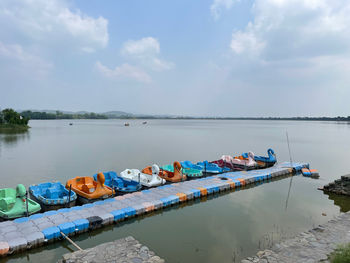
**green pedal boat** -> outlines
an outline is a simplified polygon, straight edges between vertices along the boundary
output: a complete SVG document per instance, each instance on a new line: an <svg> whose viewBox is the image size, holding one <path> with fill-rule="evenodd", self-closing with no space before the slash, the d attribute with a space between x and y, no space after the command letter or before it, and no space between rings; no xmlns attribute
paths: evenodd
<svg viewBox="0 0 350 263"><path fill-rule="evenodd" d="M186 168L182 167L181 172L189 178L193 178L202 177L203 175L202 171L197 169L190 168ZM174 172L174 166L172 165L164 165L159 168L166 171Z"/></svg>
<svg viewBox="0 0 350 263"><path fill-rule="evenodd" d="M18 184L16 188L17 189L9 188L0 189L0 221L18 218L19 217L27 216L27 208L28 210L28 216L35 213L40 211L41 209L40 205L34 201L26 197L27 192L25 186L22 184Z"/></svg>

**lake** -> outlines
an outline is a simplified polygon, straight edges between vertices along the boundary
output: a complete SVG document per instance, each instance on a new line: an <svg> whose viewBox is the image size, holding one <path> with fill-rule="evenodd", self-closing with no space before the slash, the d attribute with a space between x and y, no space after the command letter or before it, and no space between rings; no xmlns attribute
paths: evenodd
<svg viewBox="0 0 350 263"><path fill-rule="evenodd" d="M26 185L55 180L65 183L67 179L77 176L91 176L96 172L113 170L119 172L127 168L143 168L154 163L167 164L177 160L185 160L198 161L219 159L222 154L236 155L250 150L259 155L265 155L268 148L274 148L279 162L290 160L286 138L286 130L289 135L292 161L310 162L310 168L318 169L321 177L317 180L300 176L290 177L238 191L233 191L160 211L119 224L71 238L83 248L87 248L123 237L131 235L169 262L239 262L242 258L253 255L260 249L267 248L282 239L287 238L325 222L340 214L350 210L349 199L333 195L326 195L317 188L350 172L350 124L342 122L272 121L176 120L148 120L147 125L142 125L142 120L127 120L131 125L125 128L123 120L50 120L46 121L30 121L31 128L28 133L16 134L0 134L0 165L1 187L14 187L19 183ZM65 253L71 252L73 248L66 240L20 254L1 259L5 262L55 262ZM287 201L289 186L291 195Z"/></svg>

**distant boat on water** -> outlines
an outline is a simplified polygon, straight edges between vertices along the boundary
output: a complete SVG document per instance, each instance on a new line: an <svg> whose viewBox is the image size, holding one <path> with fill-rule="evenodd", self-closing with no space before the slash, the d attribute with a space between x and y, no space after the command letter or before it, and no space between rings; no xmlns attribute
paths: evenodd
<svg viewBox="0 0 350 263"><path fill-rule="evenodd" d="M147 124L147 121L145 121L141 123L144 125Z"/></svg>
<svg viewBox="0 0 350 263"><path fill-rule="evenodd" d="M125 123L124 126L130 126L130 124L129 123Z"/></svg>

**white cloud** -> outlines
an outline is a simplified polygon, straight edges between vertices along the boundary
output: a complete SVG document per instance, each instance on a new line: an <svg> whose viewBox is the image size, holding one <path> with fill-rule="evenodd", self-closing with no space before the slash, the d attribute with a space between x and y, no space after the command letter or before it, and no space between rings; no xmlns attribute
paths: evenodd
<svg viewBox="0 0 350 263"><path fill-rule="evenodd" d="M247 32L235 31L232 36L232 40L230 46L233 51L238 54L245 53L243 52L248 51L254 54L260 53L260 51L264 48L265 44L265 43L258 39L257 38L252 32L248 31Z"/></svg>
<svg viewBox="0 0 350 263"><path fill-rule="evenodd" d="M108 68L100 62L96 62L95 66L98 70L102 74L107 77L120 80L121 79L128 79L135 80L139 82L148 83L152 81L150 76L146 71L163 71L168 70L174 67L174 63L166 61L159 58L160 52L160 45L157 39L150 37L146 37L139 40L129 40L124 43L121 49L121 55L128 61L130 61L137 66L135 66L125 63L113 69Z"/></svg>
<svg viewBox="0 0 350 263"><path fill-rule="evenodd" d="M153 55L158 55L160 52L160 45L158 41L158 40L152 37L146 37L139 40L130 40L124 43L122 49L122 53L126 55L136 56Z"/></svg>
<svg viewBox="0 0 350 263"><path fill-rule="evenodd" d="M160 45L157 39L150 37L146 37L139 40L130 40L124 43L120 53L126 57L132 59L140 64L145 67L155 71L162 71L171 69L174 67L174 63L163 60L159 58L160 52Z"/></svg>
<svg viewBox="0 0 350 263"><path fill-rule="evenodd" d="M349 73L350 65L350 0L253 0L251 10L252 20L244 27L233 30L229 46L230 52L220 63L220 67L226 70L214 72L217 76L216 86L220 86L223 93L227 94L231 93L243 98L249 97L249 103L256 105L251 112L246 114L256 115L256 107L262 107L269 105L262 111L266 114L297 115L301 114L328 115L343 114L347 106L345 98L350 96L350 77ZM312 98L314 103L307 105L302 103L296 108L294 102L300 100L300 94L306 98Z"/></svg>
<svg viewBox="0 0 350 263"><path fill-rule="evenodd" d="M310 59L322 56L335 56L349 52L350 34L350 2L346 0L336 0L332 1L320 0L255 0L253 7L254 20L248 24L244 31L234 31L230 47L235 54L250 53L255 55L266 62L270 61L294 59Z"/></svg>
<svg viewBox="0 0 350 263"><path fill-rule="evenodd" d="M70 48L75 47L83 51L91 52L99 48L105 47L108 43L109 38L108 33L108 21L102 17L94 18L87 15L78 10L70 10L68 3L64 0L4 0L0 2L0 20L2 27L6 29L10 32L14 31L34 41L39 41L42 43L48 43L56 45L70 44Z"/></svg>
<svg viewBox="0 0 350 263"><path fill-rule="evenodd" d="M95 66L100 73L109 78L121 80L119 79L132 79L138 81L138 82L149 83L151 82L151 78L147 73L140 69L134 66L130 65L126 63L112 69L109 68L98 61Z"/></svg>
<svg viewBox="0 0 350 263"><path fill-rule="evenodd" d="M231 8L234 3L235 2L240 0L214 0L214 1L210 7L211 14L216 20L219 19L222 11L222 9L227 9L227 10Z"/></svg>
<svg viewBox="0 0 350 263"><path fill-rule="evenodd" d="M52 64L44 60L38 56L32 54L24 50L22 46L17 44L5 44L0 41L0 56L3 62L6 58L10 62L6 62L7 66L14 63L14 67L18 69L20 68L25 70L28 74L37 73L35 74L45 75L53 66Z"/></svg>

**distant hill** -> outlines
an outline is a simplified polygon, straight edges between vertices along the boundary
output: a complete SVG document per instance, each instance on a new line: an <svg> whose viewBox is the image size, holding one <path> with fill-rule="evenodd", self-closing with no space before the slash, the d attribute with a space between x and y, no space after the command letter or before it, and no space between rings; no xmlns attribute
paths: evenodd
<svg viewBox="0 0 350 263"><path fill-rule="evenodd" d="M133 117L134 115L134 114L121 111L110 111L106 112L100 113L108 117L108 118L112 118L129 117Z"/></svg>
<svg viewBox="0 0 350 263"><path fill-rule="evenodd" d="M29 111L34 112L40 112L44 113L43 112L51 114L56 114L57 111L58 111L64 114L88 114L92 112L86 111L76 111L78 112L71 111L54 110L47 110L43 109L45 110L29 109L25 109L27 110L17 110L17 112Z"/></svg>
<svg viewBox="0 0 350 263"><path fill-rule="evenodd" d="M121 111L110 111L99 113L94 113L86 111L79 111L75 112L71 111L45 110L37 110L31 109L25 111L29 111L33 112L50 114L50 119L55 119L64 117L65 118L70 118L77 119L81 118L98 119L107 119L105 118L114 119L187 119L220 120L282 120L305 121L350 121L350 116L324 117L228 117L230 116L224 117L201 117L172 115L160 114L155 115L149 114L137 114ZM22 110L16 110L19 112L25 112ZM63 115L70 115L68 116L61 116ZM27 117L33 117L32 115ZM57 116L57 111L59 113Z"/></svg>

